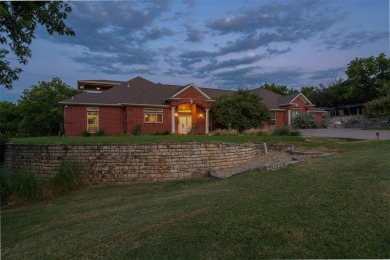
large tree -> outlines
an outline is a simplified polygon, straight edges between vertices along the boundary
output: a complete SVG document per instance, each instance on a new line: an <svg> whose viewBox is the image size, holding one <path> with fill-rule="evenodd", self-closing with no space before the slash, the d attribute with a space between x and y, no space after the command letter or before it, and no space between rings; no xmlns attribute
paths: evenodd
<svg viewBox="0 0 390 260"><path fill-rule="evenodd" d="M12 103L7 101L0 101L0 135L15 136L17 135L19 125L22 119L17 104Z"/></svg>
<svg viewBox="0 0 390 260"><path fill-rule="evenodd" d="M2 46L0 50L0 84L11 90L13 82L19 79L19 75L23 70L19 67L12 67L7 58L12 52L17 58L19 64L26 65L31 55L30 45L35 37L35 32L37 28L38 24L44 25L51 36L54 32L60 35L75 35L74 31L70 28L66 26L64 22L71 11L71 8L68 4L61 1L46 2L42 1L2 1L0 4L0 43Z"/></svg>
<svg viewBox="0 0 390 260"><path fill-rule="evenodd" d="M261 120L269 120L269 112L266 106L262 103L262 99L258 96L248 90L239 90L231 95L227 95L219 97L213 104L213 115L218 123L227 128L232 129L236 129L242 131L246 129L255 128L261 127Z"/></svg>
<svg viewBox="0 0 390 260"><path fill-rule="evenodd" d="M48 82L43 81L29 89L25 89L21 97L18 101L19 110L23 118L19 126L19 130L22 135L31 136L35 136L56 135L60 129L60 125L63 121L63 108L57 103L67 98L80 93L80 91L72 88L63 82L58 78L53 78L52 81Z"/></svg>
<svg viewBox="0 0 390 260"><path fill-rule="evenodd" d="M390 82L390 60L383 52L377 57L372 56L367 58L357 58L350 62L346 71L348 77L349 97L353 102L357 103L361 103L369 101L375 99L379 97L383 94L383 89L386 83Z"/></svg>

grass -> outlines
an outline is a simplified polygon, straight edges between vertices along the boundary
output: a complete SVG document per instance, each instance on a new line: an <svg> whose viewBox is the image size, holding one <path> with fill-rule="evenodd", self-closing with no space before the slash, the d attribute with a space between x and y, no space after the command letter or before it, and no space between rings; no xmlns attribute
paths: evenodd
<svg viewBox="0 0 390 260"><path fill-rule="evenodd" d="M62 143L66 144L81 143L153 143L176 142L231 142L235 143L256 142L262 142L266 141L277 142L301 140L300 139L288 137L268 136L213 136L199 135L195 136L183 135L147 135L143 136L102 136L80 137L57 137L59 136L46 137L13 138L10 142L12 143L31 144L47 144Z"/></svg>
<svg viewBox="0 0 390 260"><path fill-rule="evenodd" d="M122 144L131 143L153 143L208 142L250 143L264 143L264 142L272 144L279 143L287 144L296 146L300 149L313 149L327 151L343 151L346 149L353 149L366 141L352 139L322 138L312 138L297 136L276 136L272 135L256 136L252 135L238 136L213 136L199 135L195 136L181 135L151 135L147 136L104 136L82 137L57 137L59 136L45 137L13 138L9 143L22 144L77 144L88 143L92 144L105 143L107 144L112 143Z"/></svg>
<svg viewBox="0 0 390 260"><path fill-rule="evenodd" d="M7 259L37 258L162 258L198 259L203 258L353 258L390 258L390 141L351 142L329 139L330 146L346 152L335 156L312 158L280 170L269 172L255 172L223 180L213 180L204 178L158 183L143 183L113 186L93 187L64 196L20 208L7 208L2 210L2 258Z"/></svg>

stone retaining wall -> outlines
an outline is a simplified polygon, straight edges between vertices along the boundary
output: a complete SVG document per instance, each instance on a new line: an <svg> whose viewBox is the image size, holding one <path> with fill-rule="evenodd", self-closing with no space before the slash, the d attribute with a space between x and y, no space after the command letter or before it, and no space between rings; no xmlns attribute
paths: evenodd
<svg viewBox="0 0 390 260"><path fill-rule="evenodd" d="M12 170L27 169L37 173L42 181L48 181L57 173L61 160L77 162L80 166L80 172L86 182L94 184L113 183L121 183L141 181L157 181L187 178L193 176L206 176L212 171L226 169L247 161L262 154L266 157L263 144L241 144L219 143L170 143L168 144L64 144L41 145L7 144L4 163L5 167ZM286 151L291 146L281 145L268 145L268 150Z"/></svg>

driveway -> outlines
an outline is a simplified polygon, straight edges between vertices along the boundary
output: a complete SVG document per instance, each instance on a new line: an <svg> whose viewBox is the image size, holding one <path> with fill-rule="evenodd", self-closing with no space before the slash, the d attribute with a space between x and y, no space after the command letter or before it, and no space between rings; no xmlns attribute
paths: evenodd
<svg viewBox="0 0 390 260"><path fill-rule="evenodd" d="M309 137L329 137L340 138L363 139L377 139L377 133L379 133L379 140L390 140L390 130L365 130L350 128L335 128L333 129L300 129L302 136Z"/></svg>

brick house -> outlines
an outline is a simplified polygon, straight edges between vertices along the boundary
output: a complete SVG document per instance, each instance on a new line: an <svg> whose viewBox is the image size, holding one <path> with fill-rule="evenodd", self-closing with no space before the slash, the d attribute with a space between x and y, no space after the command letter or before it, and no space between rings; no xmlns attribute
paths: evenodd
<svg viewBox="0 0 390 260"><path fill-rule="evenodd" d="M214 123L211 116L212 103L221 95L230 95L235 91L209 88L200 88L193 84L183 86L154 83L141 77L136 77L126 82L101 80L78 80L78 88L84 92L59 103L64 106L65 136L80 136L83 132L96 133L103 129L106 135L117 135L132 132L136 125L140 125L144 134L149 134L167 132L174 134L187 134L193 125L198 125L197 132L201 134L208 134L213 128ZM290 125L294 116L298 113L313 113L318 122L322 122L322 111L314 108L313 104L302 94L296 94L288 96L283 96L261 88L250 90L261 97L271 112L271 118L269 125L276 127Z"/></svg>

